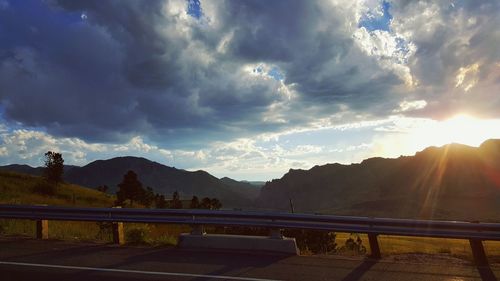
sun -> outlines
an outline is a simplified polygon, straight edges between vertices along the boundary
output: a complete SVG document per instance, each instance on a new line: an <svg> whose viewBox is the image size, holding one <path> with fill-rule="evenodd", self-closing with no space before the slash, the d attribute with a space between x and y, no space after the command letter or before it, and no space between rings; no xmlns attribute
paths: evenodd
<svg viewBox="0 0 500 281"><path fill-rule="evenodd" d="M377 155L384 157L396 157L400 155L411 155L428 147L433 146L439 147L451 143L457 143L476 147L480 146L483 142L489 139L500 139L500 119L482 119L466 114L457 114L445 120L440 121L426 118L405 118L399 119L400 127L396 126L396 133L383 135L374 141L374 150Z"/></svg>
<svg viewBox="0 0 500 281"><path fill-rule="evenodd" d="M458 143L473 146L478 146L487 139L500 137L500 120L487 120L481 119L465 114L459 114L443 121L435 121L415 130L416 131L411 134L414 139L418 141L419 146L440 146L451 143Z"/></svg>

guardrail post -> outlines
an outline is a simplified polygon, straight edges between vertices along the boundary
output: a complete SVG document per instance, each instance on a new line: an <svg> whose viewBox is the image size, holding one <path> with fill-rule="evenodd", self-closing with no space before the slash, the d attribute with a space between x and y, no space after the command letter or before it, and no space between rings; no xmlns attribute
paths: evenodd
<svg viewBox="0 0 500 281"><path fill-rule="evenodd" d="M36 238L39 239L48 239L49 237L48 220L41 219L36 221Z"/></svg>
<svg viewBox="0 0 500 281"><path fill-rule="evenodd" d="M124 229L123 222L112 222L112 226L113 242L115 244L123 245L125 242ZM112 207L115 208L121 208L121 206L115 206L117 207Z"/></svg>
<svg viewBox="0 0 500 281"><path fill-rule="evenodd" d="M469 239L469 241L471 248L475 264L481 266L488 265L488 261L485 253L483 245L482 240L478 239Z"/></svg>
<svg viewBox="0 0 500 281"><path fill-rule="evenodd" d="M380 259L381 257L380 249L378 241L378 234L372 233L368 233L368 236L370 248L371 254L370 252L370 257L376 259Z"/></svg>
<svg viewBox="0 0 500 281"><path fill-rule="evenodd" d="M271 228L269 232L269 237L273 239L283 239L284 237L282 233L282 230L278 228Z"/></svg>

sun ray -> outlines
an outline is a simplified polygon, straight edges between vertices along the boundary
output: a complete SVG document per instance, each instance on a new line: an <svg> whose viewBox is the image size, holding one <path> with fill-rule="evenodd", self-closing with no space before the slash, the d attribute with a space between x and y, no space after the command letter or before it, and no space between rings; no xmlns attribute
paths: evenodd
<svg viewBox="0 0 500 281"><path fill-rule="evenodd" d="M442 190L442 180L447 168L448 159L448 155L450 146L446 146L443 154L433 163L433 167L430 173L430 177L422 188L427 189L425 198L420 211L420 217L428 219L431 219L435 217L436 206L438 205L439 197Z"/></svg>

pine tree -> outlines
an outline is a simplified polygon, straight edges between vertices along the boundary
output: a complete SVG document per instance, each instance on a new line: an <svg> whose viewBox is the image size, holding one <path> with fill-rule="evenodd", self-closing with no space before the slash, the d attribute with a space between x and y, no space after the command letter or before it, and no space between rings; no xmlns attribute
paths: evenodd
<svg viewBox="0 0 500 281"><path fill-rule="evenodd" d="M171 205L170 207L174 209L182 209L182 203L180 199L179 193L176 190L173 194L173 199L172 197Z"/></svg>
<svg viewBox="0 0 500 281"><path fill-rule="evenodd" d="M125 200L130 200L130 204L132 207L134 201L138 201L142 198L145 191L142 187L142 183L139 181L136 173L130 170L124 175L122 182L118 186L119 189L117 193L118 203L124 203Z"/></svg>
<svg viewBox="0 0 500 281"><path fill-rule="evenodd" d="M197 196L193 196L191 200L190 207L192 209L198 209L200 207L200 203L198 198Z"/></svg>
<svg viewBox="0 0 500 281"><path fill-rule="evenodd" d="M44 175L48 182L55 183L55 184L59 183L63 181L64 165L64 161L61 153L54 152L50 151L48 151L45 155L45 164Z"/></svg>

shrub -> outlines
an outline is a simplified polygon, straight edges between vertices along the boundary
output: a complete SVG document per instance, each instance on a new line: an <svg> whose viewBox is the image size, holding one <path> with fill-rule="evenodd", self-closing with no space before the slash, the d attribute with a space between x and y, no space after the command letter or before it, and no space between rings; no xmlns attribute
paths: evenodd
<svg viewBox="0 0 500 281"><path fill-rule="evenodd" d="M112 240L112 223L110 222L97 222L98 228L99 226L99 231L96 236L97 239L102 240Z"/></svg>
<svg viewBox="0 0 500 281"><path fill-rule="evenodd" d="M284 235L287 237L291 237L295 238L298 248L304 253L323 254L331 252L336 252L337 248L337 245L335 241L337 235L333 232L314 230L289 229L284 231Z"/></svg>
<svg viewBox="0 0 500 281"><path fill-rule="evenodd" d="M346 240L344 246L339 249L339 251L344 253L348 252L354 254L363 255L367 252L366 248L362 243L362 241L359 235L360 234L351 233L349 239Z"/></svg>
<svg viewBox="0 0 500 281"><path fill-rule="evenodd" d="M148 232L146 228L135 228L128 230L126 233L126 241L131 244L146 244L147 232Z"/></svg>

